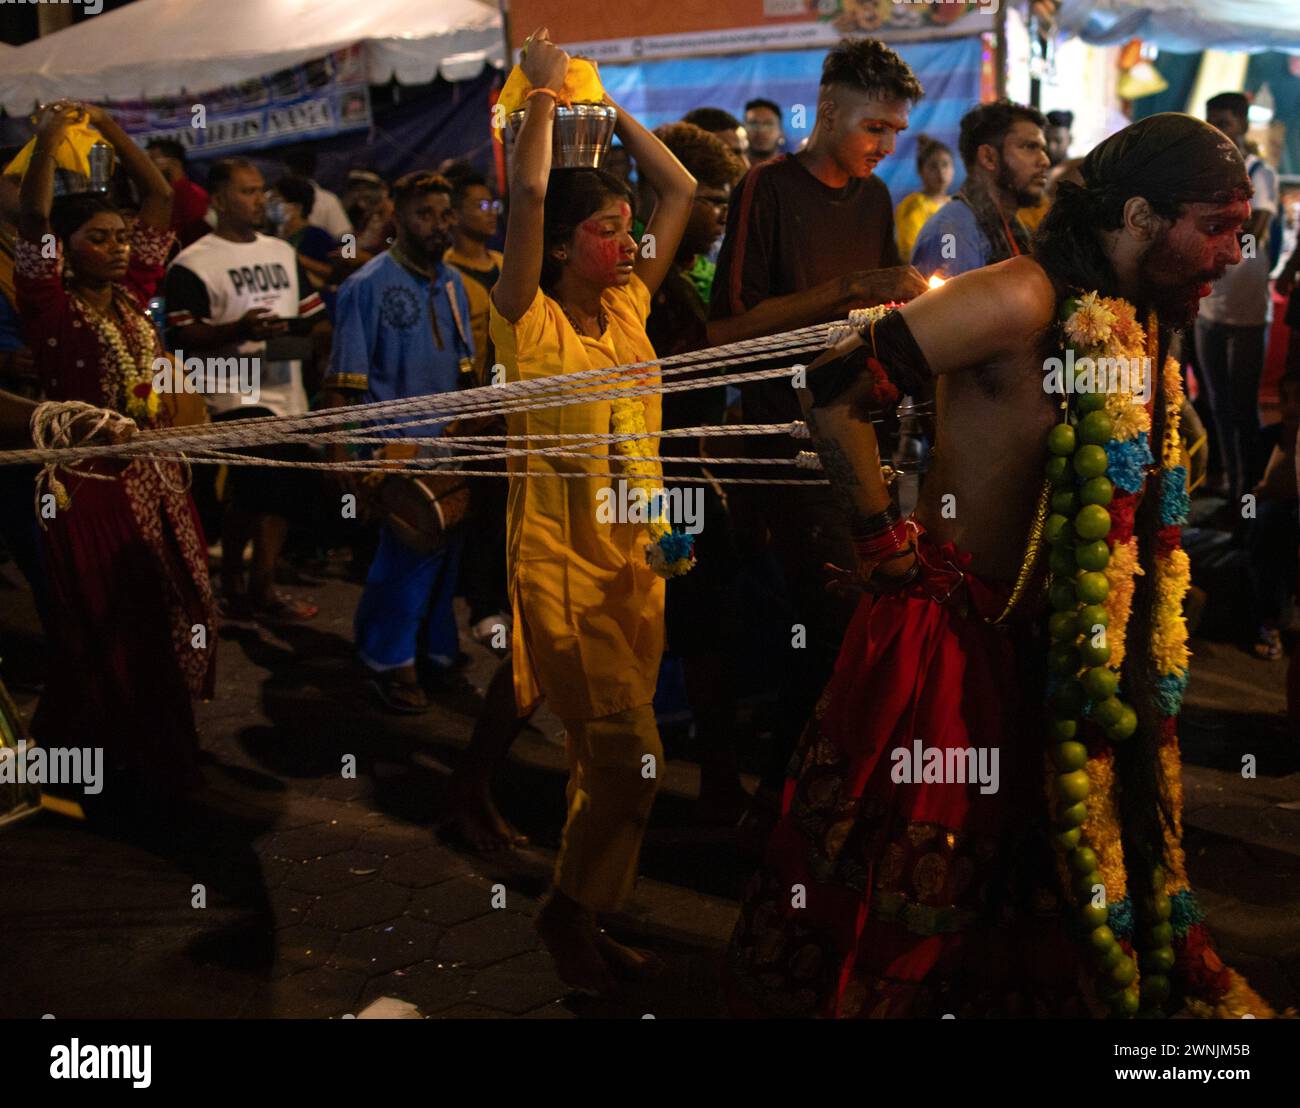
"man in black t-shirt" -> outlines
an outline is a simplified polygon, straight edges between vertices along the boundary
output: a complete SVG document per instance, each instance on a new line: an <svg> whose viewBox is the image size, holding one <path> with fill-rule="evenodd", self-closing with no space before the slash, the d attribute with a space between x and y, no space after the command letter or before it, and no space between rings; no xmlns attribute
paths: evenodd
<svg viewBox="0 0 1300 1108"><path fill-rule="evenodd" d="M909 299L927 288L918 271L900 264L895 241L891 199L887 187L873 173L877 164L894 151L896 135L907 127L911 106L924 92L905 62L879 41L845 41L830 52L824 62L816 123L806 147L796 154L777 157L753 167L734 192L714 285L708 338L715 346L845 317L851 308ZM746 390L746 418L798 419L797 399L786 381L762 382ZM764 398L755 411L749 397L756 392Z"/></svg>
<svg viewBox="0 0 1300 1108"><path fill-rule="evenodd" d="M873 175L876 165L894 151L897 134L908 126L910 109L924 91L904 60L877 40L843 40L825 58L814 129L804 150L757 164L733 193L725 240L714 281L708 336L714 346L843 318L851 308L910 299L928 287L917 270L899 263L889 189ZM764 525L783 572L790 622L791 659L780 667L781 684L773 727L775 747L757 802L773 805L785 763L831 671L853 607L853 601L825 591L823 564L854 565L847 522L829 488L759 487L741 499L762 532ZM745 422L788 422L802 418L797 396L789 378L775 378L742 386ZM799 446L787 436L751 436L747 446L750 456L794 456Z"/></svg>

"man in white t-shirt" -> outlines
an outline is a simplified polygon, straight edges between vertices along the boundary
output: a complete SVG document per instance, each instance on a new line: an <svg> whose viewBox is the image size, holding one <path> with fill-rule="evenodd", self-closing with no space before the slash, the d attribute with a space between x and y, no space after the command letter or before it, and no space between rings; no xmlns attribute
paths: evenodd
<svg viewBox="0 0 1300 1108"><path fill-rule="evenodd" d="M338 195L320 186L315 180L316 158L311 148L301 148L289 152L284 157L285 164L293 174L309 180L316 194L308 220L309 225L324 228L337 242L345 233L351 233L354 229Z"/></svg>
<svg viewBox="0 0 1300 1108"><path fill-rule="evenodd" d="M227 158L213 165L207 185L218 220L216 229L179 253L168 270L165 286L169 348L185 359L187 372L194 358L205 366L204 397L214 420L259 416L302 414L308 409L302 362L313 355L312 331L324 322L324 305L300 267L292 245L258 231L265 221L266 192L261 173L247 159ZM274 591L274 568L292 520L313 500L314 484L307 470L237 465L229 467L228 502L222 525L222 593L227 614L235 618L256 616L284 620L310 620L318 609ZM260 450L264 457L301 458L304 446ZM253 558L245 586L242 553L251 538Z"/></svg>
<svg viewBox="0 0 1300 1108"><path fill-rule="evenodd" d="M1207 121L1232 139L1242 151L1253 188L1251 220L1243 232L1242 261L1227 270L1201 302L1195 329L1197 366L1205 384L1231 503L1237 507L1261 475L1263 462L1258 409L1258 392L1265 355L1266 334L1271 314L1269 232L1278 209L1277 173L1257 155L1246 152L1249 101L1244 94L1228 91L1207 101Z"/></svg>

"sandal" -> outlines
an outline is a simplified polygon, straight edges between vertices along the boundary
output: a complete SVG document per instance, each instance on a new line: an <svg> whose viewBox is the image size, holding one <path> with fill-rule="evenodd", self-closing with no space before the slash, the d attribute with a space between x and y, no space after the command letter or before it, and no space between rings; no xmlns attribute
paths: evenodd
<svg viewBox="0 0 1300 1108"><path fill-rule="evenodd" d="M1283 652L1279 629L1262 626L1259 630L1257 640L1253 648L1255 655L1263 660L1276 661L1281 659Z"/></svg>
<svg viewBox="0 0 1300 1108"><path fill-rule="evenodd" d="M395 712L408 715L423 714L429 710L430 704L424 690L419 683L402 680L397 671L373 672L369 673L367 683L385 707Z"/></svg>
<svg viewBox="0 0 1300 1108"><path fill-rule="evenodd" d="M268 599L251 603L253 617L261 621L272 623L303 623L312 620L319 612L319 606L305 602L278 592L272 592Z"/></svg>

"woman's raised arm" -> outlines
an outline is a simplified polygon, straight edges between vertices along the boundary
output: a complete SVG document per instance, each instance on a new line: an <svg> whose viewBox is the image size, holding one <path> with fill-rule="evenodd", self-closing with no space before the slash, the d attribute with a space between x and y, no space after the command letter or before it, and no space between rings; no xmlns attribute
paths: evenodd
<svg viewBox="0 0 1300 1108"><path fill-rule="evenodd" d="M509 210L501 275L491 295L499 313L513 324L524 315L536 296L541 274L544 246L544 205L551 166L555 96L563 86L570 56L548 40L546 28L541 28L526 42L520 64L535 92L527 97L523 123L515 139L509 175Z"/></svg>

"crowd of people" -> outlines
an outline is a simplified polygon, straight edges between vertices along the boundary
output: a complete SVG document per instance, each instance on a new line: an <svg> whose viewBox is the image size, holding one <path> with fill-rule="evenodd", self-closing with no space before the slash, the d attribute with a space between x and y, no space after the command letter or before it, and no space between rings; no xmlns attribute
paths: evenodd
<svg viewBox="0 0 1300 1108"><path fill-rule="evenodd" d="M1277 174L1247 144L1247 98L1230 92L1210 100L1208 123L1170 114L1128 126L1084 157L1070 157L1072 116L1004 101L975 105L960 123L961 188L953 195L954 151L922 134L915 157L922 188L895 206L879 175L925 90L903 60L877 40L845 41L826 56L812 134L789 150L779 104L754 98L737 115L705 106L651 132L616 104L618 145L601 168L554 168L553 121L570 58L540 31L520 58L530 90L510 149L506 214L496 182L459 160L386 181L368 168L350 171L342 197L320 185L310 152L293 151L274 175L244 157L221 158L195 183L182 145L157 139L143 152L101 108L61 101L42 109L25 173L0 180L0 380L9 414L43 400L115 410L144 428L278 416L437 393L633 364L843 319L852 310L902 304L814 365L808 390L782 379L513 412L470 429L530 445L629 427L668 458L708 456L702 438L656 438L664 429L805 422L830 485L704 485L704 530L662 566L646 553L644 522L603 520L596 505L618 447L509 457L501 478L473 479L465 518L430 549L414 544L392 517L340 529L339 498L374 495L368 477L242 464L196 470L191 488L175 461L103 460L41 476L58 507L47 519L5 511L3 541L31 584L50 644L48 677L30 732L44 746L74 745L95 733L131 792L106 790L105 804L178 810L200 784L193 697L211 695L219 622L307 623L318 608L281 585L287 563L347 545L363 587L353 624L358 671L386 711L420 715L440 695L467 687L454 599L469 605L469 636L501 657L451 794L453 827L473 850L508 849L526 842L492 800L511 743L543 700L564 723L569 761L568 807L552 888L536 924L566 983L597 994L658 969L654 954L617 943L599 925L629 897L665 754L653 710L664 651L678 660L699 739L701 820L739 827L739 844L763 858L727 956L734 1010L824 1015L1045 1014L1154 1011L1171 998L1206 1011L1268 1009L1207 945L1182 864L1173 721L1136 644L1151 638L1158 560L1176 546L1177 515L1161 507L1206 468L1250 557L1253 609L1241 637L1261 658L1280 659L1300 543L1294 453L1300 406L1300 246L1279 270ZM1044 353L1062 347L1062 308L1085 294L1107 296L1144 340L1161 382L1140 438L1148 468L1133 487L1076 493L1057 472L1052 513L1128 501L1139 571L1126 662L1073 645L1049 682L1036 663L1034 520L1047 435L1062 418L1041 387ZM741 787L738 714L748 613L740 566L768 566L770 622L799 630L764 696L768 740L756 795ZM915 514L908 518L880 476L896 428L863 417L902 396L918 400L934 447ZM949 750L1000 743L1004 788L899 781L888 752L906 736ZM85 120L112 146L128 184L123 202L56 186L56 156L68 128ZM258 389L213 388L198 405L151 387L160 357L256 360ZM1259 393L1273 289L1289 297L1293 338L1275 426L1261 427ZM397 424L365 456L393 461L430 456L444 424ZM1071 813L1044 810L1039 750L1050 723ZM792 459L803 445L790 436L749 433L728 442L752 460ZM292 444L256 452L279 461L353 461L357 448ZM1098 707L1065 711L1060 676L1082 657ZM1113 895L1110 913L1073 905L1060 873ZM1180 397L1191 367L1211 445L1197 461L1197 415ZM6 504L30 503L31 470L0 472ZM1052 553L1054 575L1088 569L1082 547ZM1050 722L1031 692L1046 682L1060 715Z"/></svg>

